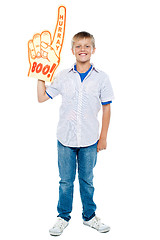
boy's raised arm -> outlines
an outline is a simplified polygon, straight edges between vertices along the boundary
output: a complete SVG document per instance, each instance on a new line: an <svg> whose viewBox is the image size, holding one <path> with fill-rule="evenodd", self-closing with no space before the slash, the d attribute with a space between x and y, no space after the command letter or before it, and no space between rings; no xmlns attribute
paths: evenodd
<svg viewBox="0 0 160 240"><path fill-rule="evenodd" d="M38 102L41 103L49 99L49 97L46 93L46 90L45 81L41 80L38 80L37 85L37 92Z"/></svg>

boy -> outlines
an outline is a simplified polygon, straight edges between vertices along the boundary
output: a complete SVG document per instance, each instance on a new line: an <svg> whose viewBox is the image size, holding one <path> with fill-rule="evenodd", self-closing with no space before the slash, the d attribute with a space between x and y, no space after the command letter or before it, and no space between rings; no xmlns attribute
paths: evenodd
<svg viewBox="0 0 160 240"><path fill-rule="evenodd" d="M51 85L45 88L45 81L38 80L38 101L43 102L60 94L62 95L62 104L60 110L60 117L57 130L58 159L59 173L61 179L59 189L59 199L57 209L59 214L56 223L53 228L49 230L50 234L54 236L60 235L67 226L68 226L72 209L73 193L74 182L76 173L76 164L78 167L78 175L80 188L80 192L83 209L82 215L84 224L93 228L94 228L100 232L108 232L111 228L103 224L95 214L96 209L96 205L93 200L94 189L93 184L93 168L95 167L97 159L97 152L106 148L107 143L106 142L110 118L110 104L114 97L111 85L107 75L103 72L96 69L90 62L91 56L95 51L95 41L93 35L86 32L79 32L72 38L72 52L75 56L76 62L72 68L60 72ZM101 103L103 108L102 127L101 132L99 137L99 124L97 119L97 115L101 107Z"/></svg>

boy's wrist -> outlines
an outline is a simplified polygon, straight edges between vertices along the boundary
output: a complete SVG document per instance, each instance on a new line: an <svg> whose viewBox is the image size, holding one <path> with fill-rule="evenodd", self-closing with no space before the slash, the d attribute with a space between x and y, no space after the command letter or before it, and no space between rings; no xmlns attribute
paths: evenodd
<svg viewBox="0 0 160 240"><path fill-rule="evenodd" d="M38 81L42 82L46 82L44 80L38 79Z"/></svg>
<svg viewBox="0 0 160 240"><path fill-rule="evenodd" d="M101 135L99 139L103 140L107 140L107 137L102 136Z"/></svg>

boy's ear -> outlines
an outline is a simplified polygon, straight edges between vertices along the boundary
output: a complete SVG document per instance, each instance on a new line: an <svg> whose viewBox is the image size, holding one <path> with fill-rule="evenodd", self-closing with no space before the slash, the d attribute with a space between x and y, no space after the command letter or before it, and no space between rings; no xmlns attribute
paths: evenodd
<svg viewBox="0 0 160 240"><path fill-rule="evenodd" d="M96 49L95 47L92 51L92 54L94 54Z"/></svg>
<svg viewBox="0 0 160 240"><path fill-rule="evenodd" d="M73 55L75 55L73 47L71 50Z"/></svg>

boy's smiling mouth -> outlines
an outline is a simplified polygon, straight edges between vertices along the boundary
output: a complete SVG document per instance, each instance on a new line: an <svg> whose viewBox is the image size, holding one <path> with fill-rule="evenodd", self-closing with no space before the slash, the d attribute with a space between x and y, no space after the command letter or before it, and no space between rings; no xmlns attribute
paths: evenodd
<svg viewBox="0 0 160 240"><path fill-rule="evenodd" d="M84 56L88 54L85 53L79 53L79 55Z"/></svg>

